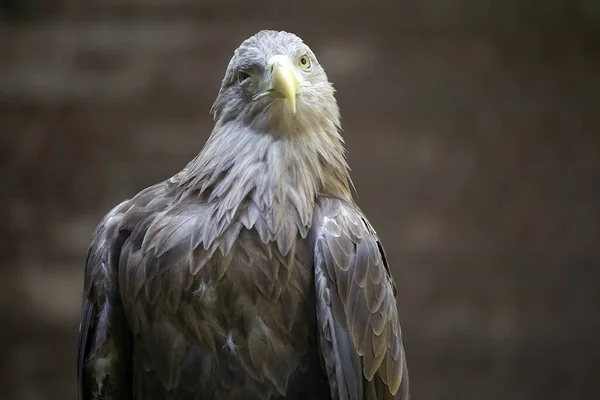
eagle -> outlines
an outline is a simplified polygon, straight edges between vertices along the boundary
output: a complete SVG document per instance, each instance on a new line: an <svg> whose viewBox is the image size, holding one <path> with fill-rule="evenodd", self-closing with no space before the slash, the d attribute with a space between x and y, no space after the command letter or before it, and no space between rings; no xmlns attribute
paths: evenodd
<svg viewBox="0 0 600 400"><path fill-rule="evenodd" d="M209 138L197 156L172 177L147 188L115 206L100 221L93 234L87 253L78 346L77 375L79 400L111 399L115 400L210 399L220 400L319 399L409 399L407 364L396 299L396 288L383 247L374 229L355 202L334 88L312 50L296 35L285 31L263 30L243 41L231 57L211 112L215 122Z"/></svg>

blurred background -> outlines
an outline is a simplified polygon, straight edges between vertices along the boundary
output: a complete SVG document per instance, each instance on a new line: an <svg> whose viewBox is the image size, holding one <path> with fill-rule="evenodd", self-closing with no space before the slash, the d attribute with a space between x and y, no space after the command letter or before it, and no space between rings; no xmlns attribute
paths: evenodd
<svg viewBox="0 0 600 400"><path fill-rule="evenodd" d="M0 63L0 396L2 400L75 399L75 362L83 264L92 230L109 208L145 187L177 172L201 149L213 125L209 112L232 52L246 38L263 28L284 29L297 33L313 48L337 88L349 158L361 205L380 234L399 287L399 307L406 343L414 399L501 400L600 399L600 0L398 0L394 1L314 0L269 2L230 0L1 0Z"/></svg>

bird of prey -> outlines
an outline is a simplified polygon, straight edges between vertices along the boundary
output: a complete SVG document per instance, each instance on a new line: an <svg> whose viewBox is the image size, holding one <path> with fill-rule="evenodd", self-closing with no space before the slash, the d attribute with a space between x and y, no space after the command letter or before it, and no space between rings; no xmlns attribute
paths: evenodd
<svg viewBox="0 0 600 400"><path fill-rule="evenodd" d="M216 122L202 151L177 174L142 191L113 208L97 225L87 255L77 363L79 400L134 399L142 400L175 399L335 399L409 399L407 366L396 302L396 291L383 248L372 226L354 201L334 89L312 50L296 35L282 31L263 30L244 41L234 53L211 111Z"/></svg>

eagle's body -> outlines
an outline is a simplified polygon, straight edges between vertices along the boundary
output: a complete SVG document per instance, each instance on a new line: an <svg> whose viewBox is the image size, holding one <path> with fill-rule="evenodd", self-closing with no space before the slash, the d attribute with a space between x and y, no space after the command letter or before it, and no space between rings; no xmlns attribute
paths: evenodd
<svg viewBox="0 0 600 400"><path fill-rule="evenodd" d="M231 61L213 111L217 120L212 135L201 153L173 178L146 189L108 212L94 233L87 260L78 370L80 399L369 399L408 398L408 379L392 279L376 235L352 199L342 139L339 134L339 114L331 86L311 51L296 36L283 32L263 31L244 42ZM294 64L280 58L282 54L293 60L306 56L314 65L289 73ZM288 107L289 91L298 91Z"/></svg>

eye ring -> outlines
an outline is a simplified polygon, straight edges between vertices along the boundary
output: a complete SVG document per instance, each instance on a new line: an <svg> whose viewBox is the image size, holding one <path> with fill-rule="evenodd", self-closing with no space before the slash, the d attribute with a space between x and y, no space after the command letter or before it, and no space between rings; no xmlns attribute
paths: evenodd
<svg viewBox="0 0 600 400"><path fill-rule="evenodd" d="M239 83L242 83L251 78L250 74L247 71L241 70L237 72L237 79Z"/></svg>
<svg viewBox="0 0 600 400"><path fill-rule="evenodd" d="M301 68L308 70L311 68L311 61L309 56L307 55L309 54L305 54L300 57L298 62Z"/></svg>

